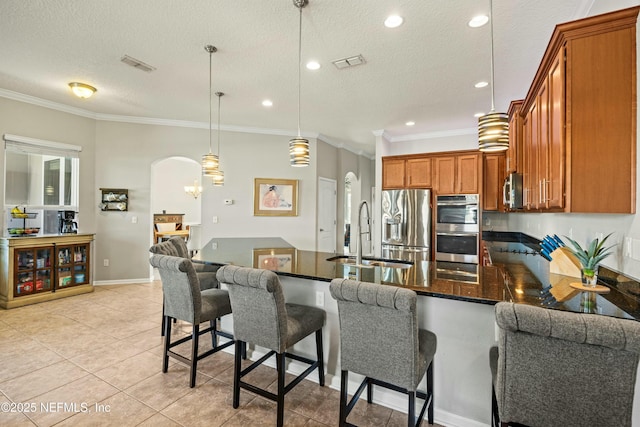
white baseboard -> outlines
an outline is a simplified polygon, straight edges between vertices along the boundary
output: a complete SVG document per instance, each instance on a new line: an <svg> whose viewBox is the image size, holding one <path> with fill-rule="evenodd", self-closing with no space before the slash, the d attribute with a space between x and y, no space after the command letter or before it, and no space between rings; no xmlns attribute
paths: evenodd
<svg viewBox="0 0 640 427"><path fill-rule="evenodd" d="M153 281L148 278L142 278L138 279L128 279L112 280L94 281L93 284L95 286L107 285L122 284L144 284L152 282Z"/></svg>

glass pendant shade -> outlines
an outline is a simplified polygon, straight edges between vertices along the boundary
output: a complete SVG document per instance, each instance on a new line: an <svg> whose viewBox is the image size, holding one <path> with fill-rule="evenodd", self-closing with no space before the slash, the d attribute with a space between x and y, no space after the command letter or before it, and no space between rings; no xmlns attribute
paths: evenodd
<svg viewBox="0 0 640 427"><path fill-rule="evenodd" d="M309 147L309 141L301 137L296 138L289 140L290 165L296 167L301 167L308 166L310 158Z"/></svg>
<svg viewBox="0 0 640 427"><path fill-rule="evenodd" d="M218 171L217 169L212 177L212 184L215 186L224 186L224 173L223 171L218 169Z"/></svg>
<svg viewBox="0 0 640 427"><path fill-rule="evenodd" d="M508 114L492 112L480 117L478 120L478 132L479 150L483 152L495 152L507 150L509 147L509 131Z"/></svg>
<svg viewBox="0 0 640 427"><path fill-rule="evenodd" d="M218 156L210 152L202 156L202 176L213 177L218 169L219 165L219 160Z"/></svg>

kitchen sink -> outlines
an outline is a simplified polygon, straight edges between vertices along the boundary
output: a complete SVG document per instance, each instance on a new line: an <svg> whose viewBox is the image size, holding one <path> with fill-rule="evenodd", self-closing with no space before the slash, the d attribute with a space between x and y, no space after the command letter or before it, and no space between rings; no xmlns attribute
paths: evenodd
<svg viewBox="0 0 640 427"><path fill-rule="evenodd" d="M338 263L352 265L357 267L370 268L378 267L389 268L409 269L409 268L413 267L413 263L409 261L395 260L390 260L370 258L363 258L361 264L357 265L355 257L343 256L336 256L327 259L327 261L330 261Z"/></svg>

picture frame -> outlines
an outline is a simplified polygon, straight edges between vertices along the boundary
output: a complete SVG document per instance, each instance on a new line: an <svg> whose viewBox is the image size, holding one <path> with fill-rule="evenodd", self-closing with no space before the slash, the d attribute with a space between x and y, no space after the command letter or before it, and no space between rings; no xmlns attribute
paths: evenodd
<svg viewBox="0 0 640 427"><path fill-rule="evenodd" d="M298 180L286 179L258 178L254 178L254 216L298 216Z"/></svg>
<svg viewBox="0 0 640 427"><path fill-rule="evenodd" d="M266 248L262 249L253 249L253 267L256 268L288 273L292 273L296 264L296 248Z"/></svg>

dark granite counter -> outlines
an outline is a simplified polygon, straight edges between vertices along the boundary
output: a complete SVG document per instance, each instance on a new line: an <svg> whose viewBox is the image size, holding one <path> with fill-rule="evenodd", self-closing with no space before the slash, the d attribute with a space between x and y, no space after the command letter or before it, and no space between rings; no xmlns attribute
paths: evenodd
<svg viewBox="0 0 640 427"><path fill-rule="evenodd" d="M230 264L274 270L278 275L328 282L335 278L356 278L360 280L409 288L421 295L485 304L495 304L501 301L511 301L570 311L580 311L579 296L559 304L548 291L549 287L565 281L577 281L573 278L549 273L549 263L538 254L537 240L518 233L482 233L493 265L480 265L434 261L418 261L408 268L373 266L365 268L329 260L336 254L299 250L280 238L215 238L208 242L193 260L201 262L220 265ZM601 267L601 281L612 288L611 293L597 296L597 313L611 316L640 319L639 299L633 293L640 295L640 284ZM621 282L611 283L614 279Z"/></svg>

